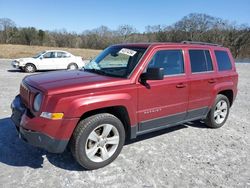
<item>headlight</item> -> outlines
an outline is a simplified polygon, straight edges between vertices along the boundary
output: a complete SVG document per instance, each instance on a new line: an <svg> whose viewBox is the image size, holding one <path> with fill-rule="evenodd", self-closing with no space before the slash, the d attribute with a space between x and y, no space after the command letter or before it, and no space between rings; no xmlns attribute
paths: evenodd
<svg viewBox="0 0 250 188"><path fill-rule="evenodd" d="M43 94L39 93L35 96L34 100L33 107L36 112L38 112L40 109L42 101L42 95Z"/></svg>
<svg viewBox="0 0 250 188"><path fill-rule="evenodd" d="M19 66L20 63L19 62L15 60L15 61L12 62L12 65Z"/></svg>

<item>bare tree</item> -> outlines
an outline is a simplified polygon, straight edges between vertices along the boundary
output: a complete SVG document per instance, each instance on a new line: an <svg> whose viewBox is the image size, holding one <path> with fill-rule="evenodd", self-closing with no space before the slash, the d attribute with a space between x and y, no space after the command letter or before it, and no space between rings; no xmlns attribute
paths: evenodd
<svg viewBox="0 0 250 188"><path fill-rule="evenodd" d="M184 17L172 25L168 26L160 25L147 26L144 33L138 32L132 25L120 25L117 29L113 30L105 26L101 26L95 29L82 31L82 34L72 32L68 32L64 29L55 31L48 31L38 30L33 27L17 28L14 22L7 18L0 18L0 43L22 44L33 45L42 45L62 47L68 47L77 48L75 47L98 49L103 49L110 45L110 44L128 42L179 42L185 40L201 41L222 44L227 47L230 48L235 58L250 57L250 27L247 25L238 25L219 18L210 16L205 14L193 13Z"/></svg>
<svg viewBox="0 0 250 188"><path fill-rule="evenodd" d="M117 30L118 36L119 34L122 38L122 42L128 42L128 39L130 35L137 32L137 31L133 26L129 25L120 25Z"/></svg>
<svg viewBox="0 0 250 188"><path fill-rule="evenodd" d="M12 39L15 34L16 28L15 30L16 24L11 19L7 18L0 18L0 30L2 35L0 37L1 37L0 40L5 43L9 43Z"/></svg>

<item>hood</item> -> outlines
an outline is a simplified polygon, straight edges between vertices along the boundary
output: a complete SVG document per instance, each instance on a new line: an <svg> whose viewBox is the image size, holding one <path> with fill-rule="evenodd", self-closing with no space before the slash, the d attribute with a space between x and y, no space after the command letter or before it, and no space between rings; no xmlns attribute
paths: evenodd
<svg viewBox="0 0 250 188"><path fill-rule="evenodd" d="M45 93L49 95L63 93L83 90L100 88L113 86L126 84L130 83L128 79L118 78L100 75L93 73L86 72L82 70L70 71L66 70L64 71L55 71L47 73L44 73L33 75L28 76L24 78L24 82L33 87L44 92Z"/></svg>
<svg viewBox="0 0 250 188"><path fill-rule="evenodd" d="M24 58L14 59L17 61L21 62L25 61L25 62L34 60L34 58L30 57L26 57L28 58Z"/></svg>

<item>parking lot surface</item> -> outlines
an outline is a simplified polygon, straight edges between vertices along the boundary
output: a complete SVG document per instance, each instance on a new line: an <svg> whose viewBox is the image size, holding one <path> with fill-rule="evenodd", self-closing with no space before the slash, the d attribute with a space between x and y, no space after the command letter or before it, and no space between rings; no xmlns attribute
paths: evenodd
<svg viewBox="0 0 250 188"><path fill-rule="evenodd" d="M237 68L239 75L239 89L237 99L231 109L228 121L221 129L211 129L207 128L199 121L181 125L161 131L142 136L137 139L127 143L118 158L111 164L101 169L91 171L87 171L80 167L74 160L69 151L66 151L62 154L51 154L41 149L36 148L26 144L19 139L10 120L11 111L10 106L12 100L18 93L20 83L22 79L26 74L13 69L10 65L10 61L4 60L0 60L0 171L0 187L71 187L166 187L250 187L250 64L243 63L237 64Z"/></svg>

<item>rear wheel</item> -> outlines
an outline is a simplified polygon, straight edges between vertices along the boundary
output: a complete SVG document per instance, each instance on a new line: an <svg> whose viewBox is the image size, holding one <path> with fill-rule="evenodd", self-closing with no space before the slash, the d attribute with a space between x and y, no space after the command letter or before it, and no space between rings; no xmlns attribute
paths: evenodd
<svg viewBox="0 0 250 188"><path fill-rule="evenodd" d="M73 63L72 63L68 65L67 69L71 70L75 70L79 68L78 67L77 64Z"/></svg>
<svg viewBox="0 0 250 188"><path fill-rule="evenodd" d="M23 70L27 73L32 73L36 71L36 69L35 65L31 64L26 64L23 69L25 69Z"/></svg>
<svg viewBox="0 0 250 188"><path fill-rule="evenodd" d="M119 119L111 114L103 113L104 114L99 114L91 116L79 122L73 134L70 145L71 150L73 155L78 163L82 166L87 169L95 169L100 168L107 165L116 159L122 149L125 139L125 131L123 125Z"/></svg>
<svg viewBox="0 0 250 188"><path fill-rule="evenodd" d="M217 96L215 102L207 116L205 122L208 127L214 128L218 128L222 126L223 126L226 121L228 117L230 105L228 98L225 96L220 94L218 95Z"/></svg>

